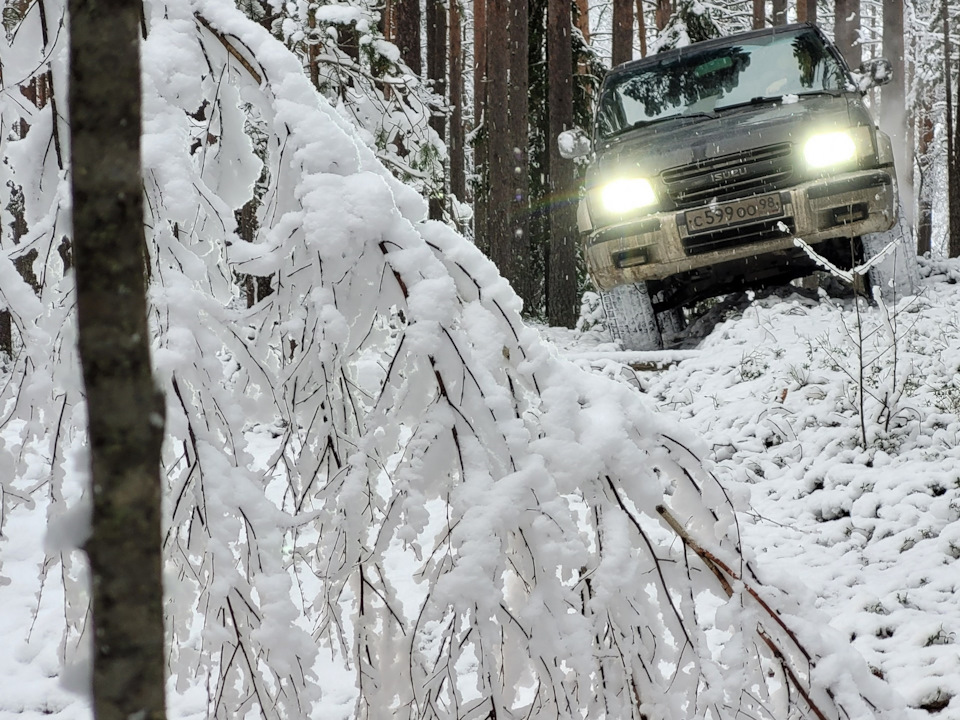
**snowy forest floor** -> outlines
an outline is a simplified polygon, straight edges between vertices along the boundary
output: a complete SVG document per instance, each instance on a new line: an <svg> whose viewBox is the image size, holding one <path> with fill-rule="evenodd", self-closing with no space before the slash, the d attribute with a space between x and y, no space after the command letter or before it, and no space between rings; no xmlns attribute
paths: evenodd
<svg viewBox="0 0 960 720"><path fill-rule="evenodd" d="M864 449L857 391L860 363L857 316L852 298L820 300L813 292L783 288L762 297L730 297L693 322L659 358L667 365L663 370L634 372L602 357L613 348L602 329L583 332L546 328L543 333L577 363L639 385L657 411L669 414L703 438L715 475L744 502L740 521L746 549L756 554L765 581L807 594L866 659L874 673L888 680L906 699L917 717L960 718L960 489L960 262L922 262L923 287L918 301L901 303L892 326L883 324L880 309L870 306L862 316L864 359L863 385L874 394L863 403L869 441ZM897 337L899 350L894 354L891 336ZM630 363L629 354L611 356Z"/></svg>
<svg viewBox="0 0 960 720"><path fill-rule="evenodd" d="M910 717L960 720L960 563L960 292L960 261L926 261L920 298L903 301L886 323L878 307L862 308L859 321L853 297L819 298L815 292L786 288L760 296L733 296L709 309L659 354L618 353L599 324L583 331L541 327L542 336L575 364L631 384L649 400L651 409L673 417L702 438L701 454L710 459L711 468L742 506L740 521L746 552L755 556L763 580L801 594L827 614L836 631L852 640L877 675L887 679L915 710ZM61 578L49 576L41 592L37 569L43 564L43 511L18 509L7 520L1 551L10 585L0 586L0 632L6 652L0 653L0 718L90 718L89 706L61 686L59 657L64 611ZM171 717L190 715L189 700L171 698ZM342 675L328 691L343 697ZM861 404L856 390L861 383L869 392Z"/></svg>

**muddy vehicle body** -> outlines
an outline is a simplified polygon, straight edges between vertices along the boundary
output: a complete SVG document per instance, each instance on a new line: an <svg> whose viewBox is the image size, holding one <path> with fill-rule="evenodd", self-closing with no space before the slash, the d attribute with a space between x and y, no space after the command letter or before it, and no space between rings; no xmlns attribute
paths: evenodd
<svg viewBox="0 0 960 720"><path fill-rule="evenodd" d="M878 129L863 100L864 91L890 78L890 63L875 59L853 74L829 39L813 24L799 24L755 31L687 46L621 65L607 73L599 96L588 172L577 217L588 271L601 295L613 333L630 349L658 347L663 326L675 326L680 309L697 301L740 290L783 284L817 270L816 262L794 239L799 238L836 266L849 269L898 226L898 194L891 139Z"/></svg>

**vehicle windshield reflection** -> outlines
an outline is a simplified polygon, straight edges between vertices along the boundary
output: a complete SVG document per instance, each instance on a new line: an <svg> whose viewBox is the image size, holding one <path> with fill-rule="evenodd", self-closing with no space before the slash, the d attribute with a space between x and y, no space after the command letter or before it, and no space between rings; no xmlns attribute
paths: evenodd
<svg viewBox="0 0 960 720"><path fill-rule="evenodd" d="M722 110L795 95L799 96L826 93L836 96L848 82L844 70L813 29L803 29L798 32L757 38L737 45L685 54L679 58L641 66L633 73L620 77L604 90L598 112L598 127L601 137L610 137L663 119L687 116L711 116Z"/></svg>

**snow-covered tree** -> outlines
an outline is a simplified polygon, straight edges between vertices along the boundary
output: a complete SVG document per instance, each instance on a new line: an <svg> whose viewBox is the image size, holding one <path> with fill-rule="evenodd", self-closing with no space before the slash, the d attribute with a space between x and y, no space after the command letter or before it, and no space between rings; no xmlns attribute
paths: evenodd
<svg viewBox="0 0 960 720"><path fill-rule="evenodd" d="M167 400L165 552L170 692L183 697L199 689L207 718L303 718L327 711L358 718L895 718L899 703L844 643L831 636L800 589L767 587L739 539L733 501L704 467L700 442L661 417L633 387L580 370L552 353L520 319L520 301L490 262L446 225L428 221L423 197L389 173L350 123L314 89L296 56L227 0L145 2L143 164L155 372ZM14 245L5 219L0 249L0 304L15 319L16 349L0 388L0 520L38 506L50 515L43 573L61 571L68 591L63 656L81 670L91 639L84 631L87 579L75 547L84 532L87 453L75 346L73 274L60 245L70 239L68 178L51 149L66 120L48 105L35 110L7 90L0 96L1 208L22 188L26 234ZM55 92L64 91L64 33L40 31L64 26L62 4L40 0L21 21L4 56L5 89L27 82L50 63ZM248 307L237 277L272 277L272 293ZM256 235L241 239L234 215L258 193ZM33 249L40 296L16 271L14 259ZM26 117L31 127L22 139L10 129Z"/></svg>
<svg viewBox="0 0 960 720"><path fill-rule="evenodd" d="M721 28L715 15L723 17L717 6L697 0L681 0L663 28L652 47L653 53L723 36ZM740 30L747 29L741 26Z"/></svg>

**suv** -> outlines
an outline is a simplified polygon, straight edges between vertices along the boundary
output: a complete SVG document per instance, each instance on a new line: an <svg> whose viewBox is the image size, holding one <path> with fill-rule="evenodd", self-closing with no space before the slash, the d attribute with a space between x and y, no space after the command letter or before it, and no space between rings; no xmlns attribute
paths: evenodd
<svg viewBox="0 0 960 720"><path fill-rule="evenodd" d="M611 330L627 349L660 348L662 329L678 329L684 305L726 293L780 284L811 274L824 259L845 269L883 250L899 231L897 186L890 137L878 130L863 101L864 92L891 79L891 64L885 60L872 60L853 75L833 43L814 25L805 23L759 30L690 45L620 65L606 75L599 95L592 142L593 154L577 216L587 267L601 297ZM561 151L567 158L589 153L591 143L580 130L561 134ZM900 291L911 292L917 258L903 247L898 262L905 268ZM893 266L884 259L885 279L879 266L871 270L871 281L889 285Z"/></svg>

